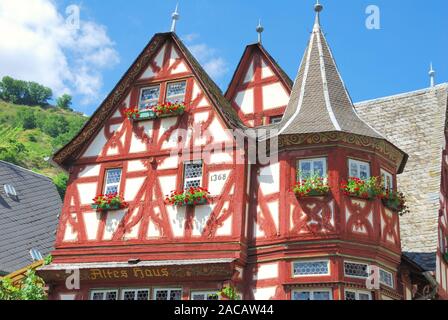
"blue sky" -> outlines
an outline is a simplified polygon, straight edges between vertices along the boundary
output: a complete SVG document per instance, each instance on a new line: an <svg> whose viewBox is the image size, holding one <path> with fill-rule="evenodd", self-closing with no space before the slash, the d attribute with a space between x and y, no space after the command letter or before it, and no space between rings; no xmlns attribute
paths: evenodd
<svg viewBox="0 0 448 320"><path fill-rule="evenodd" d="M325 8L321 17L322 25L344 80L354 101L358 101L420 89L429 86L428 68L431 60L437 72L437 83L448 82L448 67L446 61L448 54L448 20L445 16L448 9L448 2L444 0L346 0L342 1L321 0ZM239 0L213 1L209 0L178 0L181 19L178 23L177 33L210 70L215 81L225 91L246 45L256 41L255 27L261 17L264 28L263 44L291 78L295 77L312 28L314 17L313 7L315 0L243 1ZM108 64L89 73L88 68L98 67L92 63L80 63L88 76L76 81L77 87L70 92L74 95L75 108L90 115L95 110L155 33L169 31L171 22L170 17L177 0L85 0L80 2L69 0L32 0L41 2L50 1L61 16L65 16L65 8L73 3L81 7L81 27L86 20L102 28L106 37L100 41L106 48L94 48L103 55L95 55L90 62L104 55ZM367 6L373 4L380 8L381 30L368 30L364 22L368 16L365 12ZM68 65L82 61L82 52L77 52L77 58L64 47ZM89 94L89 78L96 82L96 91ZM90 99L84 99L90 94Z"/></svg>

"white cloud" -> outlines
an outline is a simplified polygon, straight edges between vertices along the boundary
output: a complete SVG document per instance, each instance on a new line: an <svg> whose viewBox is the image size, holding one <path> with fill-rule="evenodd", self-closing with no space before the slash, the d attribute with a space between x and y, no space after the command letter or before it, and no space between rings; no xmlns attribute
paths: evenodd
<svg viewBox="0 0 448 320"><path fill-rule="evenodd" d="M190 51L201 64L205 70L215 81L227 73L228 71L227 63L223 57L219 57L216 49L211 47L204 43L193 44L192 42L198 38L199 38L199 34L191 34L183 37Z"/></svg>
<svg viewBox="0 0 448 320"><path fill-rule="evenodd" d="M0 44L0 76L9 75L15 78L41 83L53 89L55 96L65 93L81 96L82 103L87 104L98 101L102 95L101 90L103 82L101 71L111 67L119 62L119 56L112 41L107 34L106 28L92 21L80 21L80 28L76 30L67 24L65 15L59 13L55 4L52 0L0 0L0 29L2 33Z"/></svg>

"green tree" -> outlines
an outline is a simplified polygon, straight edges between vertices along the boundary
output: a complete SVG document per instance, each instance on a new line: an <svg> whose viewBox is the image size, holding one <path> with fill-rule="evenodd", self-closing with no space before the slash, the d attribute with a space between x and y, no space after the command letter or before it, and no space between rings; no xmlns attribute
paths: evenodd
<svg viewBox="0 0 448 320"><path fill-rule="evenodd" d="M17 117L18 123L23 129L27 130L34 129L37 127L35 114L33 110L29 108L22 108L24 109L20 109L17 113Z"/></svg>
<svg viewBox="0 0 448 320"><path fill-rule="evenodd" d="M26 93L23 100L23 104L32 106L37 105L43 106L48 104L48 99L49 101L52 97L52 90L49 88L39 84L35 82L27 82L26 89L27 87Z"/></svg>
<svg viewBox="0 0 448 320"><path fill-rule="evenodd" d="M48 116L47 116L45 120L44 121L42 130L49 135L54 138L55 138L61 134L62 134L66 133L69 129L69 124L67 121L65 117L64 117L60 115L52 114Z"/></svg>
<svg viewBox="0 0 448 320"><path fill-rule="evenodd" d="M17 165L21 165L23 159L26 158L28 152L27 151L26 146L21 143L17 141L10 139L0 144L0 160L13 163Z"/></svg>
<svg viewBox="0 0 448 320"><path fill-rule="evenodd" d="M0 83L0 97L5 101L15 103L21 103L26 94L27 90L27 86L25 81L16 80L9 76L5 76Z"/></svg>
<svg viewBox="0 0 448 320"><path fill-rule="evenodd" d="M57 104L56 102L57 107L62 108L60 109L68 110L72 111L71 107L72 103L72 98L71 96L67 94L63 94L62 96L57 99Z"/></svg>
<svg viewBox="0 0 448 320"><path fill-rule="evenodd" d="M61 197L61 199L64 199L67 186L68 179L68 175L64 173L60 173L53 178L53 182L55 185Z"/></svg>
<svg viewBox="0 0 448 320"><path fill-rule="evenodd" d="M0 280L0 300L46 300L47 296L44 289L45 285L43 279L42 279L36 275L35 271L30 269L27 272L20 285L18 286L13 286L10 279L4 279Z"/></svg>

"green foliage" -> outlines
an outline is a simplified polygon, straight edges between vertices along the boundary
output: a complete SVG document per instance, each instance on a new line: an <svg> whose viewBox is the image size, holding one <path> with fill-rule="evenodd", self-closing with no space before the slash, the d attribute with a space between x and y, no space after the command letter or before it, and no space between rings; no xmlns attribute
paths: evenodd
<svg viewBox="0 0 448 320"><path fill-rule="evenodd" d="M69 129L69 125L66 119L61 115L51 114L43 121L42 128L41 126L42 131L54 138L58 137L60 135L67 133Z"/></svg>
<svg viewBox="0 0 448 320"><path fill-rule="evenodd" d="M37 276L34 270L28 270L25 276L18 287L13 286L10 279L4 279L0 280L0 300L46 300L47 296L44 289L45 285L43 279Z"/></svg>
<svg viewBox="0 0 448 320"><path fill-rule="evenodd" d="M48 255L44 258L44 263L45 267L46 265L50 265L52 263L53 259L52 255L50 254Z"/></svg>
<svg viewBox="0 0 448 320"><path fill-rule="evenodd" d="M53 178L53 182L55 185L61 197L61 199L64 199L67 185L68 180L68 176L66 173L62 172L60 173L59 173Z"/></svg>
<svg viewBox="0 0 448 320"><path fill-rule="evenodd" d="M313 196L319 196L328 194L330 190L330 187L327 182L327 179L316 174L309 177L305 179L299 180L297 184L293 187L293 191L296 195L300 197ZM299 171L298 177L301 176Z"/></svg>
<svg viewBox="0 0 448 320"><path fill-rule="evenodd" d="M33 110L29 108L23 108L18 110L17 115L18 124L24 129L35 129L37 125L36 123L36 119L35 114Z"/></svg>
<svg viewBox="0 0 448 320"><path fill-rule="evenodd" d="M220 295L230 300L240 300L241 298L241 297L236 291L234 287L230 286L229 287L225 287L221 290Z"/></svg>
<svg viewBox="0 0 448 320"><path fill-rule="evenodd" d="M39 105L42 106L47 105L49 100L52 98L52 90L46 87L35 82L28 82L14 79L8 76L5 76L0 83L0 96L2 100L16 104L21 104L31 106Z"/></svg>
<svg viewBox="0 0 448 320"><path fill-rule="evenodd" d="M27 151L26 147L20 142L16 141L12 139L8 139L7 141L0 143L0 160L1 160L13 163L17 165L21 164L20 158L25 157L26 157Z"/></svg>
<svg viewBox="0 0 448 320"><path fill-rule="evenodd" d="M72 102L72 98L70 95L66 94L63 95L57 99L56 103L57 107L58 107L65 110L72 110L71 108Z"/></svg>

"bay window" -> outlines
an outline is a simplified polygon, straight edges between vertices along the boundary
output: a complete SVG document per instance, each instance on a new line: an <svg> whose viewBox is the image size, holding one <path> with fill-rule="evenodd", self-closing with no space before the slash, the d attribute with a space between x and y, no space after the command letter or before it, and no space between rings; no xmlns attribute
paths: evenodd
<svg viewBox="0 0 448 320"><path fill-rule="evenodd" d="M315 176L322 177L322 178L326 177L327 173L327 158L316 158L314 159L307 159L299 160L297 165L298 179L299 181L305 179Z"/></svg>
<svg viewBox="0 0 448 320"><path fill-rule="evenodd" d="M382 169L381 170L381 176L383 187L387 190L393 190L393 178L392 174Z"/></svg>
<svg viewBox="0 0 448 320"><path fill-rule="evenodd" d="M320 289L310 290L306 289L308 290L293 290L292 293L292 300L297 300L301 301L310 300L332 300L332 293L330 289Z"/></svg>
<svg viewBox="0 0 448 320"><path fill-rule="evenodd" d="M365 180L370 178L370 165L368 162L358 161L360 160L349 159L349 177L359 178L360 179Z"/></svg>

